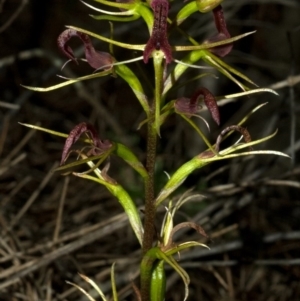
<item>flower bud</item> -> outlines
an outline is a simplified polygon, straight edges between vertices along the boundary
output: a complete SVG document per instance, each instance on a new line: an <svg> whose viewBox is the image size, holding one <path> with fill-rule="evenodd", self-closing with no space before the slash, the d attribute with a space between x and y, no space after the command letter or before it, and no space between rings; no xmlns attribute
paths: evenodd
<svg viewBox="0 0 300 301"><path fill-rule="evenodd" d="M209 12L219 5L224 1L222 0L196 0L196 3L198 8L200 12L205 13Z"/></svg>

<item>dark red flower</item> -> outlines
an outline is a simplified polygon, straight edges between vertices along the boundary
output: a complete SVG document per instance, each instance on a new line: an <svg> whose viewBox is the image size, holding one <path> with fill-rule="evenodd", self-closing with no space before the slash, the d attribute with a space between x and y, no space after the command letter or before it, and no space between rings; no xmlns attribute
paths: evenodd
<svg viewBox="0 0 300 301"><path fill-rule="evenodd" d="M103 140L105 141L100 140L98 135L94 127L91 125L83 122L75 126L70 133L65 142L65 143L60 164L61 165L65 162L70 152L70 150L73 144L79 139L82 134L87 133L90 137L93 142L93 146L89 154L96 155L100 155L111 148L112 147L112 143L108 140Z"/></svg>
<svg viewBox="0 0 300 301"><path fill-rule="evenodd" d="M224 17L223 10L221 5L218 5L217 7L213 9L214 20L216 27L218 31L218 34L212 37L205 41L207 43L212 43L224 40L230 38L231 36L227 29L226 22ZM232 43L224 45L215 47L210 49L210 51L218 56L223 57L227 55L232 49L233 45Z"/></svg>
<svg viewBox="0 0 300 301"><path fill-rule="evenodd" d="M184 114L189 117L196 114L199 110L201 108L199 105L199 101L200 97L204 97L204 102L212 116L215 122L219 125L220 123L220 119L219 110L215 98L211 92L207 89L202 87L195 92L190 99L188 98L183 97L176 100L174 105L177 112Z"/></svg>
<svg viewBox="0 0 300 301"><path fill-rule="evenodd" d="M145 47L143 57L144 55L144 62L147 63L151 55L154 50L162 50L165 56L167 65L172 61L172 50L167 37L167 21L169 8L169 4L168 0L152 0L151 5L154 12L154 22L151 36L148 41Z"/></svg>
<svg viewBox="0 0 300 301"><path fill-rule="evenodd" d="M73 29L67 29L61 33L57 40L58 46L67 57L78 64L78 63L70 46L67 45L67 42L73 37L78 37L83 42L85 50L85 56L88 63L91 67L95 69L99 69L106 65L105 70L112 68L112 66L114 59L109 53L105 52L96 51L93 46L89 36L83 33L77 31Z"/></svg>

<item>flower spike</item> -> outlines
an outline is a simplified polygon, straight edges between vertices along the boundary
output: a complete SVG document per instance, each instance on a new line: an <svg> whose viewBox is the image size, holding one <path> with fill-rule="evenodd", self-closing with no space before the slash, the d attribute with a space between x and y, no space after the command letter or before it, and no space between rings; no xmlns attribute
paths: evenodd
<svg viewBox="0 0 300 301"><path fill-rule="evenodd" d="M77 31L73 29L67 29L61 33L57 40L58 46L67 57L78 64L78 63L70 46L67 45L67 42L73 37L78 37L83 42L85 49L85 56L88 63L92 68L96 69L100 69L104 66L106 66L104 69L106 70L111 69L114 59L109 53L105 52L96 51L93 46L91 41L88 35Z"/></svg>
<svg viewBox="0 0 300 301"><path fill-rule="evenodd" d="M201 108L202 107L198 105L199 97L203 97L204 98L204 102L212 116L215 122L219 125L220 123L220 118L219 111L214 95L207 89L202 87L195 92L190 99L183 97L176 100L174 105L177 112L184 114L188 117L192 117L191 116L196 114Z"/></svg>
<svg viewBox="0 0 300 301"><path fill-rule="evenodd" d="M154 12L154 22L151 36L148 41L145 47L144 52L144 62L147 63L151 54L155 50L161 50L164 54L166 59L166 63L169 64L172 60L172 50L167 38L167 21L169 8L169 4L168 0L152 0L151 5Z"/></svg>
<svg viewBox="0 0 300 301"><path fill-rule="evenodd" d="M219 5L217 7L213 9L214 20L217 30L218 30L218 34L212 37L205 41L205 43L212 43L224 40L230 38L231 38L231 36L227 29L222 7L223 6ZM210 49L211 52L220 57L225 57L232 50L233 44L231 43L229 44L228 44L216 47Z"/></svg>
<svg viewBox="0 0 300 301"><path fill-rule="evenodd" d="M76 142L80 137L83 133L88 133L90 136L93 142L93 147L90 152L90 154L95 155L99 155L110 149L112 147L112 143L108 140L103 140L105 141L100 140L97 133L95 129L92 125L82 122L74 127L67 138L64 146L60 165L62 165L66 160L69 154L71 148L73 144L77 143Z"/></svg>

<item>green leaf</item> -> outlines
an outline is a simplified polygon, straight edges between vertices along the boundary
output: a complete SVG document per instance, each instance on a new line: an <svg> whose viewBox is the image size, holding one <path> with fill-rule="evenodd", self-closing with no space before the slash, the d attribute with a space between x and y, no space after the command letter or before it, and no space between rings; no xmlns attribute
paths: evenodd
<svg viewBox="0 0 300 301"><path fill-rule="evenodd" d="M166 281L166 277L164 267L164 261L162 260L160 261L159 261L154 265L151 277L150 290L151 301L161 301L165 300Z"/></svg>
<svg viewBox="0 0 300 301"><path fill-rule="evenodd" d="M160 250L158 248L157 252L158 257L168 263L179 275L182 279L184 283L185 287L185 294L184 301L187 299L189 292L189 284L190 280L189 276L186 271L182 268L180 266L172 256L168 256Z"/></svg>
<svg viewBox="0 0 300 301"><path fill-rule="evenodd" d="M148 280L151 282L149 282L151 285L152 273L156 265L157 259L162 262L162 260L167 263L179 274L183 281L185 286L185 296L184 300L186 300L188 295L189 290L188 287L190 280L188 275L185 271L185 270L181 268L172 256L168 256L162 251L157 247L153 247L155 248L150 249L144 256L141 263L141 284L142 290L147 288ZM165 280L164 279L162 275L156 279L162 279L163 282ZM160 269L158 272L162 272ZM158 267L161 268L161 266Z"/></svg>

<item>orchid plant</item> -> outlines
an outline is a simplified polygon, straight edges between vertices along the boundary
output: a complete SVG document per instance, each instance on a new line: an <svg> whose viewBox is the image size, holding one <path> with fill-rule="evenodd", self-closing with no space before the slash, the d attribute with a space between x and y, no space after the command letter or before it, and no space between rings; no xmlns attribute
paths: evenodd
<svg viewBox="0 0 300 301"><path fill-rule="evenodd" d="M209 111L214 122L220 126L222 117L219 112L218 101L223 98L237 97L262 92L276 93L270 89L259 88L246 76L225 62L222 58L229 54L235 41L244 38L252 32L232 37L228 31L220 0L194 0L182 3L182 7L173 18L169 15L170 4L168 0L128 0L118 1L94 0L99 5L110 7L115 11L110 11L82 2L100 15L91 15L96 20L107 20L111 22L133 22L139 18L145 22L149 35L143 45L127 44L71 25L58 36L58 47L69 60L77 64L79 60L67 42L74 37L80 39L84 47L84 61L94 69L93 73L82 77L70 79L62 77L65 81L59 84L45 88L27 86L28 89L41 92L51 91L77 82L111 75L121 77L131 88L144 113L144 119L138 127L147 126L147 134L146 163L142 162L128 147L116 141L104 140L99 136L94 126L85 122L78 124L67 134L52 131L41 127L25 124L27 126L66 138L58 171L72 170L77 165L85 164L89 167L84 173L73 172L74 176L93 181L104 186L119 202L128 216L129 222L142 250L142 257L140 267L140 283L133 288L138 300L146 301L150 300L155 301L164 300L166 283L165 264L170 265L181 277L185 286L185 301L189 294L189 275L172 256L183 250L193 247L208 247L197 241L188 241L180 244L173 241L174 233L185 226L191 228L207 239L209 237L200 225L190 222L174 225L173 220L177 210L191 198L185 194L175 202L172 194L192 172L215 161L244 156L263 154L286 155L275 151L252 150L253 146L273 137L276 133L252 142L250 132L243 126L247 120L261 105L253 110L238 123L221 130L216 142L212 143L193 119L197 117L203 119L200 114L202 101ZM157 142L161 135L160 129L171 114L178 114L190 125L208 147L176 169L159 192L155 192L154 185L156 180L155 169L157 150ZM190 68L198 68L201 77L202 68L214 68L237 85L237 93L230 95L217 97L205 87L197 87L188 95L169 99L170 89L176 87L181 76ZM135 202L126 190L109 172L110 163L109 158L114 155L122 159L140 176L144 184L144 199L143 220ZM196 14L200 17L205 13L212 14L217 34L201 43L182 30L179 26L192 15ZM134 51L141 51L143 55L127 61L119 61L113 54L96 50L90 38L94 38L109 44ZM154 68L153 95L145 95L143 84L138 76L128 65L134 61L140 61L141 67L152 63ZM235 131L239 132L244 141L240 140L235 144L223 150L219 147L222 141ZM157 211L160 206L165 206L165 217L161 226L160 233L156 233L154 225ZM186 38L186 45L170 45L169 36L174 31ZM100 288L89 278L82 275L83 279L90 283L99 293L102 299L107 300ZM112 268L112 293L114 301L118 300L117 291ZM77 150L73 145L80 139L85 141L87 146ZM176 59L177 52L186 52L185 56L180 60ZM74 152L78 155L77 160L67 159ZM90 300L94 300L87 292L80 288ZM207 64L203 67L197 65L200 61ZM211 122L204 120L207 127Z"/></svg>

